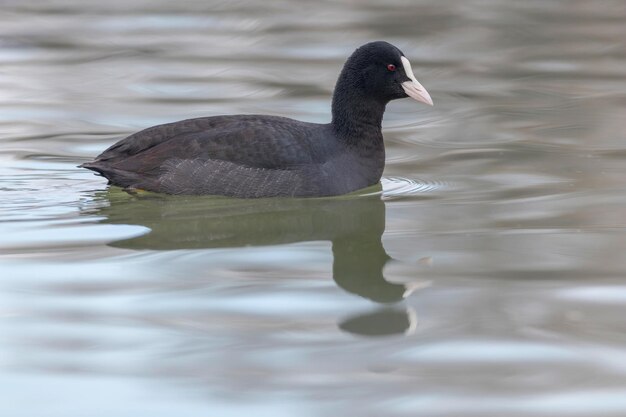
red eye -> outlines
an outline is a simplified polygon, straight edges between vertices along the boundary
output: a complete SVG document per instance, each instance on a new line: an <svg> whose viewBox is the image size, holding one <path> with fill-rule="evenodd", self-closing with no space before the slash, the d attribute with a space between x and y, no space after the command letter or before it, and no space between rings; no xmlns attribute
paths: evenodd
<svg viewBox="0 0 626 417"><path fill-rule="evenodd" d="M393 72L394 71L396 70L396 66L393 64L388 64L387 67L388 70Z"/></svg>

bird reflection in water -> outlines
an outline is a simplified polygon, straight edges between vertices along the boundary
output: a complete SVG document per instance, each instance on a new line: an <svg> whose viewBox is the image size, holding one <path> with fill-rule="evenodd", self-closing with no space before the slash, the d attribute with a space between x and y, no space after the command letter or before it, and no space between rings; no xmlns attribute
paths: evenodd
<svg viewBox="0 0 626 417"><path fill-rule="evenodd" d="M337 326L344 331L365 336L380 336L411 333L415 328L416 320L413 310L407 307L394 305L399 303L413 290L420 286L388 282L383 275L385 264L391 259L383 247L381 238L385 228L385 205L380 196L380 185L369 190L371 194L315 199L262 199L244 200L209 197L181 197L152 194L130 196L115 189L104 192L97 197L99 207L88 212L104 217L103 222L111 224L136 224L150 228L150 233L110 243L113 247L141 250L159 250L229 248L274 245L311 241L331 241L333 256L333 278L338 286L349 292L381 304L376 310L342 319Z"/></svg>

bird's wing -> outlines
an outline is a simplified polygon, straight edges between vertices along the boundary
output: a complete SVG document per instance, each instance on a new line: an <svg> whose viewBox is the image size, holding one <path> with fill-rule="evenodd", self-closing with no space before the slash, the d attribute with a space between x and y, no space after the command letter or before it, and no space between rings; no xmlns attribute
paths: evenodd
<svg viewBox="0 0 626 417"><path fill-rule="evenodd" d="M219 160L254 168L279 169L319 162L323 157L314 144L314 139L311 134L311 124L278 117L230 116L210 117L212 118L191 119L149 128L132 135L110 147L97 157L95 163L114 166L119 169L135 172L148 172L162 165L170 159L185 160Z"/></svg>

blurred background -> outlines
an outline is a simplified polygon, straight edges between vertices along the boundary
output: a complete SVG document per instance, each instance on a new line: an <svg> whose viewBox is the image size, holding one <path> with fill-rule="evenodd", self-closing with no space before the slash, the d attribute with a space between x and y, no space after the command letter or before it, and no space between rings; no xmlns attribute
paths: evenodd
<svg viewBox="0 0 626 417"><path fill-rule="evenodd" d="M0 4L0 394L0 415L15 416L321 416L626 416L626 182L626 3L622 1L531 0L369 1L153 1L3 0ZM322 123L329 122L331 92L344 60L357 47L371 40L386 40L398 46L411 61L417 77L433 96L433 108L406 99L390 103L383 124L388 160L381 187L352 196L327 199L241 201L200 197L130 196L77 166L130 133L155 124L217 114L266 113Z"/></svg>

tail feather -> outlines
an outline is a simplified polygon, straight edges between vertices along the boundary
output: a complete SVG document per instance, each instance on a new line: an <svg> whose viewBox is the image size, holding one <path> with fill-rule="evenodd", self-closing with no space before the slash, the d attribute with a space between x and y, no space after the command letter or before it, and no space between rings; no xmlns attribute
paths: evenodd
<svg viewBox="0 0 626 417"><path fill-rule="evenodd" d="M98 175L107 179L109 184L111 184L123 187L135 187L142 179L135 173L115 168L104 163L96 160L97 161L87 162L80 165L77 167L88 169L95 172Z"/></svg>

